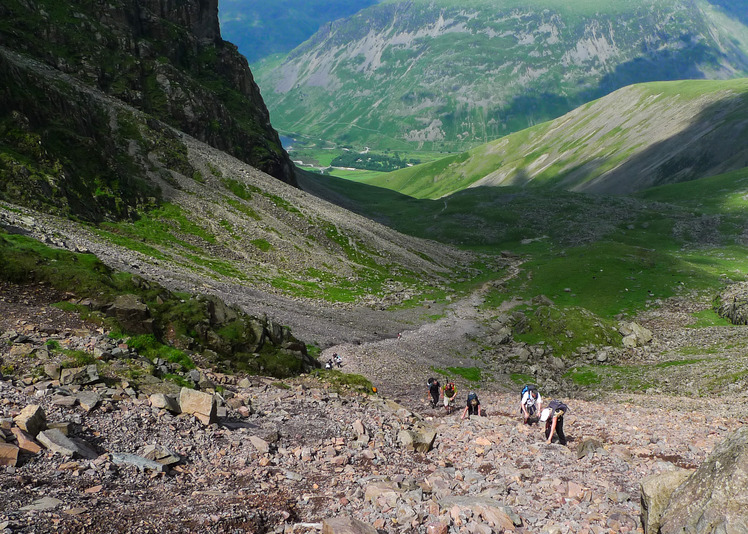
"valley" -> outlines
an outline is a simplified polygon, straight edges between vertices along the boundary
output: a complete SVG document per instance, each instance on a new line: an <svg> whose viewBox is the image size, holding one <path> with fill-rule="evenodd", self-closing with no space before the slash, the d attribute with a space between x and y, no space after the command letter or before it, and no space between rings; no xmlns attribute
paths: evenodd
<svg viewBox="0 0 748 534"><path fill-rule="evenodd" d="M0 533L101 532L536 534L730 534L747 531L742 464L748 452L748 97L745 1L576 3L524 2L381 1L301 3L290 0L245 11L239 0L217 2L10 0L0 6L0 363ZM519 415L519 390L536 383L545 401L565 400L567 444L545 442L542 425L524 425ZM428 378L457 383L456 411L428 405ZM484 415L460 418L469 391L478 393ZM240 49L259 37L267 37L254 51L252 72ZM224 38L228 30L243 33L239 48ZM306 22L285 35L274 26ZM342 366L325 369L335 354Z"/></svg>

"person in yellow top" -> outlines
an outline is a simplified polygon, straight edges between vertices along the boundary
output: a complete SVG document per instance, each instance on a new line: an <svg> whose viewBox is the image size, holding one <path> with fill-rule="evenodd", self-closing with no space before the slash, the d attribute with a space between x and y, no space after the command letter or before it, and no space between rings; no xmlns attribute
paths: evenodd
<svg viewBox="0 0 748 534"><path fill-rule="evenodd" d="M452 404L456 396L457 391L454 382L450 381L443 386L443 403L447 413L451 413L452 409Z"/></svg>

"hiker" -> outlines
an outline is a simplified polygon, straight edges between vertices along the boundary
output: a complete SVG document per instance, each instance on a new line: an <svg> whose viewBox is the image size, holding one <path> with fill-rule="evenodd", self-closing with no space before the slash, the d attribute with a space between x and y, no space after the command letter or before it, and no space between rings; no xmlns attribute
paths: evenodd
<svg viewBox="0 0 748 534"><path fill-rule="evenodd" d="M326 362L325 367L326 370L331 370L333 367L333 363L332 359L330 359Z"/></svg>
<svg viewBox="0 0 748 534"><path fill-rule="evenodd" d="M456 396L456 387L453 381L449 381L443 388L443 402L447 413L451 413L452 409L452 404Z"/></svg>
<svg viewBox="0 0 748 534"><path fill-rule="evenodd" d="M464 419L466 416L475 415L480 415L481 413L480 402L476 393L470 392L467 398L467 404L460 419Z"/></svg>
<svg viewBox="0 0 748 534"><path fill-rule="evenodd" d="M438 380L434 378L429 378L427 383L429 388L429 394L431 398L430 404L433 409L439 404L440 394L440 384Z"/></svg>
<svg viewBox="0 0 748 534"><path fill-rule="evenodd" d="M537 423L542 409L542 399L538 391L536 386L527 384L523 388L521 394L521 399L520 406L524 424L528 424Z"/></svg>
<svg viewBox="0 0 748 534"><path fill-rule="evenodd" d="M342 368L342 358L339 354L335 353L333 355L333 359L335 364L338 368Z"/></svg>
<svg viewBox="0 0 748 534"><path fill-rule="evenodd" d="M545 429L546 443L551 444L553 437L555 431L558 435L560 445L566 445L567 441L563 429L563 417L568 411L568 406L559 400L554 400L549 403L548 407L543 410L540 421L545 422Z"/></svg>

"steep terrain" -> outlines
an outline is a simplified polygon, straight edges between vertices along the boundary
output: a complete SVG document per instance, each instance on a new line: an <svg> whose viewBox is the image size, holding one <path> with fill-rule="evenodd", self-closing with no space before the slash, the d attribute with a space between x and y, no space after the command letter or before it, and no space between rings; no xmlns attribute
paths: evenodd
<svg viewBox="0 0 748 534"><path fill-rule="evenodd" d="M473 1L466 3L419 1L385 1L324 28L281 61L270 61L257 67L256 74L276 127L281 131L354 146L399 149L463 150L565 113L575 107L624 86L643 81L687 79L721 79L743 76L748 72L748 30L737 12L748 10L746 1L732 2L729 10L712 3L685 0L618 2L501 2Z"/></svg>
<svg viewBox="0 0 748 534"><path fill-rule="evenodd" d="M685 181L721 174L748 166L748 78L728 81L686 81L641 84L624 88L598 100L584 105L557 119L513 134L458 155L369 179L366 183L388 188L419 198L437 198L471 187L495 186L544 187L601 194L630 194L660 185Z"/></svg>
<svg viewBox="0 0 748 534"><path fill-rule="evenodd" d="M232 44L221 39L217 0L191 0L175 5L171 2L127 0L103 3L83 1L35 0L30 2L11 0L0 5L0 45L41 61L93 89L99 90L199 139L229 153L288 183L294 184L293 168L269 120L268 113L245 59ZM121 167L126 157L112 146L118 139L107 141L100 139L105 113L98 109L89 110L79 101L72 100L61 88L33 84L3 61L4 90L0 96L0 126L4 130L3 141L23 162L24 158L37 159L37 155L22 143L7 143L6 138L39 136L44 140L48 159L59 160L67 173L80 173L66 149L76 149L83 153L92 145L101 159L117 160ZM110 162L89 163L106 183Z"/></svg>
<svg viewBox="0 0 748 534"><path fill-rule="evenodd" d="M277 0L273 2L264 2L256 0L221 0L219 14L222 33L252 63L274 54L287 53L313 35L320 27L328 24L332 21L349 16L377 2L377 0Z"/></svg>
<svg viewBox="0 0 748 534"><path fill-rule="evenodd" d="M659 365L659 387L643 392L604 393L597 387L575 392L550 389L551 380L538 380L545 402L562 393L570 409L565 426L568 445L544 444L541 428L522 425L517 412L518 392L490 379L478 384L458 380L459 397L477 386L486 416L460 420L460 409L449 415L425 403L425 378L434 373L418 359L406 359L415 349L440 340L443 349L462 342L457 334L470 319L457 309L455 329L447 321L441 330L424 329L406 333L401 339L369 346L376 358L363 347L342 346L344 372L357 371L376 381L381 397L336 385L337 372L323 372L281 382L270 378L227 375L199 369L200 391L218 393L219 417L209 426L174 406L160 408L158 390L175 396L179 389L156 380L139 388L116 376L117 369L148 367L126 344L110 339L105 331L49 304L62 297L45 287L0 285L0 290L0 348L1 368L0 451L23 444L16 464L0 470L0 528L19 533L53 530L60 532L310 532L350 532L336 523L351 517L383 532L502 532L560 534L591 532L641 533L639 483L648 475L698 467L720 442L747 419L744 385L702 398L686 394L681 368L670 360L679 350L689 348L693 336L736 347L732 368L745 364L746 327L725 327L691 330L681 301L643 318L655 335L646 355ZM23 416L34 405L44 410L46 426L63 429L72 439L74 453L62 443L44 447L19 430L19 423L44 440ZM73 349L99 355L95 367L101 370L99 381L55 379L46 372L71 371L63 355ZM415 451L408 444L414 436L425 448ZM693 374L692 387L705 382Z"/></svg>
<svg viewBox="0 0 748 534"><path fill-rule="evenodd" d="M20 95L7 111L0 164L0 194L3 201L3 223L58 245L96 252L109 266L142 273L170 288L219 294L257 315L269 312L282 323L301 329L300 335L308 343L396 334L402 327L401 321L383 312L381 308L410 301L415 304L433 294L451 294L450 282L476 273L468 268L474 256L437 243L410 238L309 195L220 150L207 145L79 79L22 54L0 48L0 63L12 81L5 95ZM416 307L404 312L404 321L419 313ZM359 315L360 319L349 329L346 317ZM27 95L45 95L36 106ZM59 119L48 123L54 110L63 111Z"/></svg>

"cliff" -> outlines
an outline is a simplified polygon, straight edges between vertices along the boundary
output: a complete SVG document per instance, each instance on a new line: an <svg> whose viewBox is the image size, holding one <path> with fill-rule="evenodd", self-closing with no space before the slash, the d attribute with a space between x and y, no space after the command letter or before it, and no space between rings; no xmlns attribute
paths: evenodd
<svg viewBox="0 0 748 534"><path fill-rule="evenodd" d="M162 121L238 158L290 184L295 185L293 167L270 123L269 115L246 61L232 44L221 39L217 0L117 0L110 2L39 0L24 1L10 0L0 5L0 45L36 59L88 85L135 107ZM7 90L0 97L3 110L0 119L7 119L12 110L17 110L24 94ZM42 120L51 124L66 117L49 115Z"/></svg>

